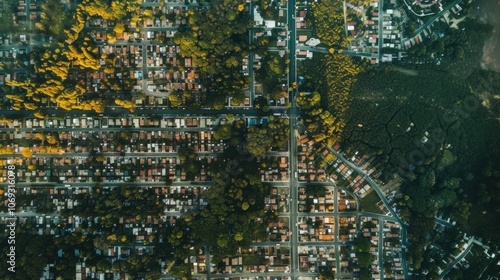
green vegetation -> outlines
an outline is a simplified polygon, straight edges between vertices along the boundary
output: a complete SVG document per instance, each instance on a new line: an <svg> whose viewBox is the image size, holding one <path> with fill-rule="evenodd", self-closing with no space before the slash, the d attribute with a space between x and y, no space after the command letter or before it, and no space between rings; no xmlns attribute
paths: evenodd
<svg viewBox="0 0 500 280"><path fill-rule="evenodd" d="M226 97L233 96L233 102L240 103L243 99L242 89L249 86L249 78L244 76L238 69L243 58L249 54L248 36L248 30L252 25L252 21L248 14L241 12L240 5L244 5L244 1L240 0L223 1L215 0L210 8L197 10L189 9L187 19L189 26L181 26L174 39L175 43L180 46L182 57L192 57L193 61L204 75L203 83L207 88L211 89L205 102L217 109L222 109L225 105Z"/></svg>
<svg viewBox="0 0 500 280"><path fill-rule="evenodd" d="M452 152L448 149L444 149L443 151L443 155L440 161L438 162L437 167L438 170L441 171L446 167L453 164L455 161L455 157Z"/></svg>
<svg viewBox="0 0 500 280"><path fill-rule="evenodd" d="M224 257L233 256L239 247L248 247L253 240L265 238L265 227L267 223L275 218L274 213L265 213L263 210L262 197L270 191L260 181L258 165L255 158L249 157L248 152L242 151L238 151L233 147L225 151L226 162L218 162L210 167L210 173L214 186L203 194L208 203L208 207L190 214L191 225L193 229L193 237L205 244L210 245L214 254L214 262L218 262ZM242 157L242 152L248 153Z"/></svg>
<svg viewBox="0 0 500 280"><path fill-rule="evenodd" d="M41 21L36 24L37 29L48 35L53 35L56 40L48 47L32 49L31 58L35 62L34 69L30 69L37 75L32 79L18 80L12 80L5 83L9 86L13 86L14 90L6 87L6 98L10 99L14 110L36 110L46 104L45 98L65 110L92 110L98 113L104 112L105 105L102 93L88 93L84 77L78 80L68 79L70 69L77 67L86 71L98 71L101 67L100 60L107 57L98 57L98 49L89 30L83 30L88 18L97 16L107 20L120 20L126 16L133 17L139 12L139 6L136 0L124 1L92 1L86 0L76 6L76 10L71 12L64 11L64 5L57 1L51 0L42 6ZM102 83L105 90L115 90L130 91L132 83L128 80L120 84L115 80L105 78ZM125 78L128 74L128 69L123 68L107 68L103 71L107 74L121 73ZM115 103L133 111L135 106L128 100L116 100ZM107 65L114 65L113 59L106 59ZM43 114L38 113L39 118L44 118Z"/></svg>
<svg viewBox="0 0 500 280"><path fill-rule="evenodd" d="M275 20L277 21L280 20L279 13L279 1L272 1L261 0L257 1L258 5L257 6L259 11L264 19Z"/></svg>
<svg viewBox="0 0 500 280"><path fill-rule="evenodd" d="M66 39L66 35L65 30L70 30L72 23L72 14L66 11L63 3L59 1L55 0L48 0L42 7L41 20L36 23L36 27L43 33L53 36L58 41L63 43Z"/></svg>
<svg viewBox="0 0 500 280"><path fill-rule="evenodd" d="M319 279L322 280L334 280L335 278L335 274L332 270L331 268L325 267L323 268L321 268L320 271Z"/></svg>
<svg viewBox="0 0 500 280"><path fill-rule="evenodd" d="M377 157L373 164L389 178L395 173L409 180L400 187L404 197L398 202L401 209L401 218L409 223L408 235L411 244L409 248L408 259L414 268L416 280L423 271L434 271L439 262L428 263L423 260L432 259L433 250L426 246L433 242L435 222L434 218L437 213L443 212L457 222L464 231L483 237L493 244L499 244L493 229L498 225L498 221L490 220L484 213L494 213L498 212L497 190L498 174L491 171L498 169L496 142L498 138L498 121L491 117L497 114L496 102L488 98L487 92L494 92L495 88L488 87L489 83L478 88L489 74L482 72L473 75L466 81L448 73L433 71L402 71L398 69L384 68L377 71L371 71L361 76L353 91L354 100L348 112L349 116L344 134L344 144L349 152L351 147ZM486 153L490 155L488 162L483 158Z"/></svg>
<svg viewBox="0 0 500 280"><path fill-rule="evenodd" d="M68 216L77 214L86 217L97 217L102 220L102 224L106 227L111 227L118 222L118 218L135 218L139 219L143 216L151 215L154 216L159 216L163 209L163 205L159 203L157 198L152 189L144 189L126 186L122 186L109 189L94 188L92 198L89 194L78 196L78 205L71 210L69 208L61 213Z"/></svg>
<svg viewBox="0 0 500 280"><path fill-rule="evenodd" d="M289 120L284 118L279 118L275 120L273 116L270 117L271 122L265 125L260 128L256 126L251 126L248 130L246 138L246 147L251 154L255 156L260 157L264 155L272 147L280 147L287 143L289 135Z"/></svg>
<svg viewBox="0 0 500 280"><path fill-rule="evenodd" d="M493 278L500 273L498 266L499 265L495 265L500 259L499 255L493 258L485 254L485 249L475 244L474 243L470 252L465 258L470 266L465 269L455 269L451 271L446 275L452 279L477 279L479 275L483 275L487 280L489 277Z"/></svg>
<svg viewBox="0 0 500 280"><path fill-rule="evenodd" d="M268 263L269 261L265 259L265 256L259 255L249 254L247 254L242 257L243 265L262 265Z"/></svg>
<svg viewBox="0 0 500 280"><path fill-rule="evenodd" d="M372 245L370 240L365 237L359 236L355 239L354 243L356 251L355 253L358 260L358 264L360 268L360 279L371 279L371 275L369 272L370 263L373 261L374 257L370 252L370 249Z"/></svg>
<svg viewBox="0 0 500 280"><path fill-rule="evenodd" d="M418 57L432 57L430 56L441 57L451 60L464 58L464 51L474 46L472 40L484 39L491 31L491 27L485 24L479 23L476 19L468 18L458 24L458 28L453 28L447 23L438 20L433 25L433 31L439 34L447 34L441 37L428 39L410 49L408 54Z"/></svg>
<svg viewBox="0 0 500 280"><path fill-rule="evenodd" d="M352 85L356 80L356 75L361 72L361 67L350 57L342 55L334 55L330 54L324 56L321 61L324 69L314 80L319 82L318 87L324 86L321 93L315 91L310 94L303 92L299 93L296 102L305 112L304 124L308 132L312 134L315 140L319 142L325 140L328 145L332 145L340 140L341 133L346 124L345 115L350 103L350 93Z"/></svg>
<svg viewBox="0 0 500 280"><path fill-rule="evenodd" d="M9 6L7 5L6 9L0 11L0 33L4 33L11 32L13 27L13 24L12 19L16 8L13 4Z"/></svg>
<svg viewBox="0 0 500 280"><path fill-rule="evenodd" d="M444 143L450 143L456 149L464 146L463 141L458 141L457 135L474 135L487 134L495 126L495 122L487 117L484 110L479 105L476 97L470 94L470 89L467 82L450 74L436 71L418 71L414 70L410 73L402 72L397 69L384 68L363 73L354 87L352 96L354 101L347 112L347 125L343 132L344 146L352 147L361 152L379 156L375 165L386 166L389 174L400 167L409 168L408 158L411 156L422 165L428 165L436 159L435 155ZM467 141L480 141L484 144L491 136L485 136L484 140L477 136L462 138ZM474 128L470 118L461 119L472 113L471 117L479 123ZM465 102L470 109L471 104L475 107L464 113ZM474 158L479 154L470 153Z"/></svg>
<svg viewBox="0 0 500 280"><path fill-rule="evenodd" d="M363 212L369 212L374 213L383 214L382 210L376 205L379 201L380 203L380 198L375 191L371 191L370 193L361 199L360 204L360 210Z"/></svg>
<svg viewBox="0 0 500 280"><path fill-rule="evenodd" d="M271 147L272 139L265 128L261 129L257 127L253 126L248 129L247 142L247 148L251 154L260 157L264 155L269 149Z"/></svg>
<svg viewBox="0 0 500 280"><path fill-rule="evenodd" d="M304 122L305 128L317 142L324 141L331 146L340 141L342 132L347 123L346 114L350 105L352 87L356 83L357 77L366 67L351 57L334 53L322 55L317 53L312 60L301 63L299 73L303 73L305 80L304 84L300 86L300 92L297 98L297 103L304 113ZM328 0L312 4L313 18L315 32L321 41L331 47L340 48L346 48L347 42L344 31L344 24L342 3Z"/></svg>
<svg viewBox="0 0 500 280"><path fill-rule="evenodd" d="M263 55L261 63L262 67L256 71L256 76L258 80L262 82L263 88L263 93L272 93L269 97L273 97L275 99L280 99L273 96L275 95L278 97L286 97L287 95L286 90L284 96L280 95L279 93L283 92L280 87L281 84L286 83L286 75L288 72L288 55L281 56L275 52L267 52L262 54Z"/></svg>
<svg viewBox="0 0 500 280"><path fill-rule="evenodd" d="M120 219L135 219L139 221L149 215L157 218L163 210L164 206L152 189L143 189L124 186L112 188L106 188L94 187L91 198L88 194L75 195L73 199L79 203L73 208L61 212L63 217L69 217L73 215L98 219L99 223L85 221L74 231L65 231L73 226L71 225L61 224L57 227L51 227L57 233L53 235L33 235L30 224L17 226L16 235L16 274L3 274L4 279L37 279L41 277L44 267L49 263L56 263L54 274L63 279L74 279L76 265L82 258L86 257L86 264L90 266L96 265L102 269L111 269L116 272L125 272L135 278L139 274L152 275L159 272L160 268L157 261L160 257L165 258L166 253L160 250L155 250L155 254L139 256L132 252L127 260L111 265L102 252L107 250L108 246L116 243L127 246L136 240L127 234L123 223L120 223ZM0 241L7 243L7 232L3 232L0 237ZM7 263L2 261L1 268L7 270ZM158 242L158 238L154 240L145 240L145 244L149 242ZM102 254L95 253L96 248L101 250ZM62 252L62 257L58 256L58 252ZM162 231L157 234L162 235Z"/></svg>
<svg viewBox="0 0 500 280"><path fill-rule="evenodd" d="M215 129L213 134L215 139L218 140L227 140L231 138L232 136L232 126L229 124L225 124L219 126Z"/></svg>
<svg viewBox="0 0 500 280"><path fill-rule="evenodd" d="M323 44L324 43L331 47L339 47L343 49L347 46L347 40L345 34L344 19L343 15L342 2L331 0L325 0L318 2L312 2L313 17L313 21L317 35Z"/></svg>

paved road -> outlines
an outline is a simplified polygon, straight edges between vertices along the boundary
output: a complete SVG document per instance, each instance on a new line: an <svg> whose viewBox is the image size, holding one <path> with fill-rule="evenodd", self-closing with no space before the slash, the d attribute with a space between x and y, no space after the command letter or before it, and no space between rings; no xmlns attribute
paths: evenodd
<svg viewBox="0 0 500 280"><path fill-rule="evenodd" d="M16 182L16 187L22 187L53 188L66 188L67 184L73 187L90 187L94 185L99 182L68 182L64 183L48 182ZM160 186L165 185L165 182L111 182L106 182L106 186L114 187L124 185L144 187L156 187ZM176 181L171 184L171 186L180 186L184 187L195 186L205 186L207 187L213 184L209 181ZM281 181L266 181L265 184L274 187L288 187L289 182ZM0 183L0 186L7 186L7 183Z"/></svg>
<svg viewBox="0 0 500 280"><path fill-rule="evenodd" d="M385 221L380 221L378 230L379 229L378 233L379 237L378 244L378 266L380 274L380 279L383 280L384 280L384 265L383 267L384 261L384 256L383 243L384 237L383 232L384 226L383 228L384 222Z"/></svg>
<svg viewBox="0 0 500 280"><path fill-rule="evenodd" d="M368 175L367 175L365 171L360 168L352 162L348 160L341 154L330 147L327 147L327 149L345 164L362 176L365 181L373 188L381 199L385 206L391 214L392 216L396 218L401 225L407 226L399 217L399 216L392 207L382 191L381 190L377 183Z"/></svg>
<svg viewBox="0 0 500 280"><path fill-rule="evenodd" d="M436 219L435 217L436 222L445 227L451 227L455 226L453 224L441 219L441 218L436 217Z"/></svg>
<svg viewBox="0 0 500 280"><path fill-rule="evenodd" d="M49 182L16 182L16 188L21 187L51 188L66 188L67 184L73 187L77 187L81 188L90 187L94 186L95 184L99 184L99 182L67 182L63 183ZM165 186L165 182L162 181L158 182L117 182L109 181L105 183L107 187L127 186L148 187L158 187ZM171 183L171 186L175 186L188 187L192 186L203 187L208 187L212 185L212 183L207 181L179 181ZM8 183L0 183L0 186L8 186Z"/></svg>
<svg viewBox="0 0 500 280"><path fill-rule="evenodd" d="M290 184L290 227L292 236L290 238L291 256L291 275L292 279L298 279L299 267L298 244L298 229L295 225L297 221L298 207L298 188L297 179L295 175L297 172L297 157L296 153L297 145L297 139L295 134L295 130L297 121L297 106L294 98L298 90L293 90L289 92L289 100L292 105L291 110L289 110L290 126L289 148ZM288 39L289 61L288 85L290 88L297 78L296 63L296 37L295 10L295 1L287 1L287 26L289 34Z"/></svg>
<svg viewBox="0 0 500 280"><path fill-rule="evenodd" d="M245 273L231 273L217 274L217 276L213 275L211 279L227 279L236 278L240 279L251 278L253 279L259 277L271 277L269 278L284 277L289 276L289 274L288 273L280 272L247 272ZM298 280L298 277L312 277L312 278L317 277L318 273L301 272L297 272L296 275L297 278L293 278ZM195 278L206 278L206 274L193 274L192 277Z"/></svg>
<svg viewBox="0 0 500 280"><path fill-rule="evenodd" d="M124 131L131 132L135 131L140 132L140 131L149 132L163 131L172 132L185 132L204 131L208 131L212 130L212 127L158 127L135 127L131 126L119 127L98 127L86 128L66 126L67 127L46 127L28 128L24 127L16 128L2 128L2 131L34 132L120 132Z"/></svg>
<svg viewBox="0 0 500 280"><path fill-rule="evenodd" d="M296 89L289 93L289 99L292 104L292 108L288 109L273 107L268 113L264 114L251 108L226 108L222 110L210 110L206 109L196 110L171 109L165 110L145 108L138 108L136 113L132 114L127 110L118 108L109 108L104 114L109 116L136 115L148 116L153 115L178 117L183 115L200 116L211 116L227 114L254 116L260 116L275 113L288 114L290 121L289 154L290 178L289 182L269 182L268 184L275 186L281 186L288 183L290 190L290 227L292 235L288 243L291 248L291 273L276 272L254 273L222 274L217 277L277 277L290 276L293 280L302 277L316 277L318 273L307 273L299 271L299 265L298 246L335 246L337 265L339 269L339 254L338 245L353 244L349 242L339 242L336 237L333 242L298 242L297 218L302 216L331 215L335 216L335 221L338 225L338 218L342 216L356 216L358 221L361 216L373 217L382 220L396 221L403 225L403 240L405 240L405 226L391 207L376 183L356 166L331 149L333 153L363 176L379 195L393 216L385 216L371 213L347 212L338 213L337 192L338 188L334 186L336 212L332 213L298 213L298 187L304 183L299 183L295 177L297 170L297 157L296 153L297 141L295 133L299 114L299 110L295 102ZM296 43L295 10L295 1L287 1L287 19L289 35L288 48L290 61L289 65L288 82L290 86L297 80L296 57L297 47ZM95 183L67 183L63 184L51 183L33 183L17 183L18 187L29 186L64 187L69 184L73 187L89 187ZM164 182L106 182L107 187L118 186L126 184L132 186L157 186L164 185ZM156 69L165 67L147 67L145 59L146 45L151 44L144 39L140 44L143 48L143 82L146 78L147 70ZM174 186L211 186L210 182L174 182ZM32 112L24 114L15 111L0 111L0 116L32 116ZM70 114L96 116L100 114L84 111L71 111ZM65 114L69 112L53 109L49 109L44 112L49 115L61 114ZM346 51L345 54L356 56L371 56L371 54L362 54ZM264 242L257 246L264 246L268 244L275 247L276 242ZM192 275L196 277L210 278L210 275ZM142 30L156 30L160 28L150 27ZM172 155L172 153L165 153L158 156L165 156ZM329 50L321 50L313 47L316 51L327 52ZM324 186L333 186L328 181ZM338 227L336 227L336 236L338 236ZM150 156L146 153L136 153ZM207 266L210 261L207 257ZM178 212L170 212L174 215ZM356 205L359 207L359 200ZM32 215L26 212L27 216Z"/></svg>
<svg viewBox="0 0 500 280"><path fill-rule="evenodd" d="M275 107L271 107L267 113L263 113L262 111L247 107L228 107L220 110L208 109L200 109L196 110L188 109L163 109L141 108L137 108L135 113L131 113L128 109L114 107L110 107L103 113L98 113L91 111L77 110L67 111L59 109L42 109L39 111L48 116L57 116L62 114L66 115L87 116L103 116L103 115L111 117L132 116L153 116L153 115L166 117L197 116L216 116L228 114L259 117L260 116L267 116L271 114L287 114L288 110L285 108ZM34 111L0 110L0 117L15 118L29 117L34 118Z"/></svg>
<svg viewBox="0 0 500 280"><path fill-rule="evenodd" d="M341 50L341 54L350 56L354 57L367 58L371 58L375 56L378 56L378 54L366 53L356 52L358 51ZM328 48L322 47L318 47L306 46L302 45L297 47L298 50L307 50L312 52L325 53L330 53ZM339 53L340 53L338 49L334 52Z"/></svg>
<svg viewBox="0 0 500 280"><path fill-rule="evenodd" d="M474 237L471 237L468 242L468 245L466 249L462 252L459 255L446 269L441 272L440 276L443 280L448 272L465 257L470 251L472 247L472 244L474 240Z"/></svg>
<svg viewBox="0 0 500 280"><path fill-rule="evenodd" d="M411 4L411 1L405 0L403 0L403 2L406 6L408 10L409 10L415 15L420 17L432 15L432 13L425 14L424 15L422 10L422 13L418 14L413 10L412 9L410 4L407 3L410 2Z"/></svg>
<svg viewBox="0 0 500 280"><path fill-rule="evenodd" d="M379 1L379 13L378 32L378 58L380 62L382 58L382 51L383 33L383 15L384 11L383 10L384 0L380 0L382 1Z"/></svg>
<svg viewBox="0 0 500 280"><path fill-rule="evenodd" d="M401 220L400 218L392 207L376 182L360 168L356 165L347 159L341 154L336 151L331 147L327 147L334 155L344 163L357 172L361 175L366 182L373 188L380 198L383 203L390 213L397 221L401 225L402 243L402 247L406 248L408 244L407 236L407 230L408 224ZM409 277L408 276L408 264L406 260L406 251L404 248L402 251L402 265L405 278Z"/></svg>
<svg viewBox="0 0 500 280"><path fill-rule="evenodd" d="M442 11L441 11L435 15L419 28L416 30L415 35L410 38L409 38L406 40L401 42L403 46L409 41L413 38L418 35L430 25L440 18L444 13L448 12L451 8L462 1L463 0L455 0L445 7L444 7Z"/></svg>
<svg viewBox="0 0 500 280"><path fill-rule="evenodd" d="M151 158L176 157L178 154L178 152L127 152L124 157L129 158ZM32 157L57 158L87 158L89 153L76 153L72 152L70 153L59 154L57 153L37 153ZM194 153L198 156L210 156L215 157L220 155L224 152L198 151ZM107 157L121 157L120 152L103 152L98 154ZM270 156L287 156L289 152L269 152L265 155ZM0 154L0 158L7 158L20 157L20 154Z"/></svg>

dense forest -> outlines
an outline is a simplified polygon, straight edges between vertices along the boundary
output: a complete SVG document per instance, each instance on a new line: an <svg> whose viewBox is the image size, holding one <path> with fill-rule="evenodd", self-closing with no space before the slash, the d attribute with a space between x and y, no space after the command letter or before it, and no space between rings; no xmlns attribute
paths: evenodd
<svg viewBox="0 0 500 280"><path fill-rule="evenodd" d="M434 216L442 214L455 220L462 231L482 237L485 243L495 248L499 242L496 232L500 224L493 218L499 214L498 201L500 188L498 158L500 127L498 120L499 105L493 94L499 90L499 74L483 71L476 71L465 80L450 73L436 70L413 70L392 66L387 66L361 74L352 91L353 101L349 107L347 125L343 132L343 147L348 152L360 151L376 157L372 164L384 173L382 178L388 179L398 175L406 180L400 188L404 196L398 203L402 219L410 223L408 234L411 242L408 255L410 261L415 269L415 277L427 277L436 276L438 263L428 261L432 253L432 247L427 247L439 236L434 230ZM449 253L455 248L445 248Z"/></svg>

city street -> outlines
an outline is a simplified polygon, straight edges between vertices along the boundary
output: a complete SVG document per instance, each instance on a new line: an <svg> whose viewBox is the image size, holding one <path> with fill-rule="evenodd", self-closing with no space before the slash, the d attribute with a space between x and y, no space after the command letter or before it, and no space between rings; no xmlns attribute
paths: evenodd
<svg viewBox="0 0 500 280"><path fill-rule="evenodd" d="M48 116L72 115L76 118L87 117L149 117L176 118L215 117L231 114L245 118L257 118L272 115L286 115L289 119L289 128L290 132L287 152L268 152L266 156L288 157L289 177L286 181L263 182L272 187L289 189L288 203L289 207L288 212L279 212L279 218L289 219L289 242L255 242L251 246L280 246L290 248L290 269L285 272L262 272L217 274L209 271L214 264L210 264L210 248L205 246L205 263L208 270L206 274L194 274L192 278L241 277L287 277L296 280L306 277L313 279L320 275L316 272L301 271L299 259L304 253L299 252L299 246L316 247L333 246L335 251L336 278L353 277L352 273L341 273L341 246L352 246L354 241L341 241L339 229L340 218L351 217L356 218L356 229L360 230L360 221L363 217L376 219L382 224L387 221L401 224L402 245L407 246L406 231L407 225L399 217L376 182L363 170L328 146L328 150L344 163L361 175L377 194L391 214L387 215L360 212L360 198L350 191L338 186L333 182L298 182L297 128L301 125L299 121L300 109L295 102L298 91L295 87L297 83L297 51L306 50L315 52L328 53L327 49L303 46L297 46L297 33L295 21L296 8L295 1L287 1L286 11L288 39L287 49L273 47L268 51L279 51L286 50L289 59L287 80L290 88L288 99L291 104L291 108L271 107L267 113L254 109L252 105L255 97L254 54L250 51L248 73L251 81L249 91L250 107L230 107L218 110L204 108L196 110L188 109L176 109L152 107L138 107L134 113L118 106L110 106L101 114L93 112L77 110L69 112L55 108L41 109L41 113ZM1 129L7 132L23 133L28 132L99 132L142 131L147 132L160 131L177 132L200 131L211 131L213 127L104 127L83 128L79 127L22 127ZM328 188L333 195L334 207L332 212L299 212L299 187L317 186ZM317 217L333 217L335 228L332 234L334 238L330 241L301 241L298 220ZM147 48L152 42L141 37L142 41L120 41L119 45L136 45L142 47L142 65L138 68L142 73L142 90L146 91L146 95L166 97L168 93L147 92L148 71L163 70L164 66L147 66L148 54ZM20 181L15 183L17 188L88 188L101 183L95 182L24 182ZM154 158L177 157L177 152L136 152L126 152L126 158ZM165 182L139 182L107 181L104 186L111 187L126 185L140 188L165 186ZM339 191L349 194L356 202L356 211L339 212ZM34 111L24 111L4 110L0 112L0 117L23 119L24 118L34 118ZM70 152L62 154L46 153L35 154L35 157L60 158L77 158L88 157L88 153L78 153ZM192 187L211 187L211 181L175 181L171 186ZM378 265L382 271L380 279L384 279L382 258L384 235L382 225L378 230L379 241L378 246ZM142 31L175 31L178 27L168 26L150 27L142 27ZM223 152L195 152L197 156L217 157ZM167 3L167 7L195 7L199 4ZM42 214L31 212L16 213L16 217L38 217ZM369 58L372 54L344 51L346 55ZM105 152L99 155L106 157L121 157L120 152ZM250 16L254 14L254 4L251 0L249 4ZM112 31L113 27L96 27L95 30ZM249 30L249 44L253 42L254 30ZM402 261L404 273L408 275L407 261ZM2 154L0 159L15 157L20 155ZM182 215L179 211L164 212L173 216ZM154 6L158 3L143 3L144 8ZM10 217L9 213L0 213L1 219ZM448 221L436 220L440 224L448 226ZM104 46L106 42L98 42L98 46ZM379 29L382 29L382 20L379 21ZM381 10L379 16L381 20L384 15ZM0 48L9 50L10 46L4 46ZM55 212L46 216L57 216ZM0 183L0 186L7 186L7 183ZM382 40L378 40L380 50ZM382 11L383 1L379 3ZM405 250L401 250L404 258ZM211 4L201 4L206 7ZM169 278L164 274L164 279Z"/></svg>

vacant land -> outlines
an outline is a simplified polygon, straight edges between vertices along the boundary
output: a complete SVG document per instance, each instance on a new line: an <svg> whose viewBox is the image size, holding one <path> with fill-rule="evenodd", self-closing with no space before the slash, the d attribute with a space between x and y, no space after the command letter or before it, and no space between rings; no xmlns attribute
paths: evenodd
<svg viewBox="0 0 500 280"><path fill-rule="evenodd" d="M372 191L371 193L366 196L362 199L360 204L362 213L363 212L368 212L382 214L384 213L378 208L376 204L381 201L380 200L380 199L375 191Z"/></svg>

